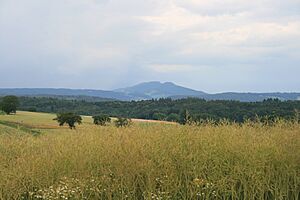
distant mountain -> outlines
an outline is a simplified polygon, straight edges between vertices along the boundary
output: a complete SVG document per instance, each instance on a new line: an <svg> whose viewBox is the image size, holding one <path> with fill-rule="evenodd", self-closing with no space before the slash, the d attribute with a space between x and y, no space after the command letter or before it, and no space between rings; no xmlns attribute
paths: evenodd
<svg viewBox="0 0 300 200"><path fill-rule="evenodd" d="M228 93L208 94L201 96L195 97L197 98L201 98L207 100L228 100L246 102L259 102L268 99L278 99L282 101L293 100L300 100L300 93L234 93L228 92ZM172 96L169 98L174 99L180 99L189 98L192 96L185 96L179 95L181 96Z"/></svg>
<svg viewBox="0 0 300 200"><path fill-rule="evenodd" d="M278 99L283 101L290 100L300 100L300 93L235 93L229 92L227 93L211 94L205 97L205 99L210 100L234 100L244 102L253 102L262 101L266 99Z"/></svg>
<svg viewBox="0 0 300 200"><path fill-rule="evenodd" d="M100 98L103 100L120 100L124 101L133 100L137 97L135 97L116 92L110 91L97 90L79 89L64 89L42 88L15 88L13 89L0 89L0 96L8 95L25 96L37 96L50 97L54 97L59 96L60 98L63 96L71 98L78 99L77 96L81 100L84 96L89 97L95 97L99 99Z"/></svg>
<svg viewBox="0 0 300 200"><path fill-rule="evenodd" d="M113 91L123 93L129 96L136 96L140 97L136 100L145 99L170 98L175 99L179 99L191 97L198 98L202 98L208 100L233 100L245 102L250 102L263 101L264 99L275 98L282 100L300 100L300 93L235 93L231 92L214 94L210 94L200 91L195 90L177 85L171 82L167 82L163 83L156 81L151 82L147 82L143 83L130 87L118 89Z"/></svg>
<svg viewBox="0 0 300 200"><path fill-rule="evenodd" d="M163 83L156 81L152 81L154 82L147 82L136 85L131 87L123 88L115 90L113 91L123 93L130 96L135 96L137 95L146 99L150 99L165 98L173 96L181 95L188 96L197 97L201 96L206 95L206 93L199 91L176 85L175 84L171 82L167 82Z"/></svg>
<svg viewBox="0 0 300 200"><path fill-rule="evenodd" d="M0 89L0 96L10 95L23 96L51 97L67 99L72 99L90 101L111 101L118 100L122 101L158 99L159 98L166 98L179 99L191 97L204 99L209 100L232 100L246 102L253 102L262 101L265 99L273 98L277 98L281 100L300 100L300 93L235 93L231 92L214 94L210 94L203 92L180 86L170 82L161 83L161 82L154 81L152 82L147 82L136 85L135 86L118 89L111 91L98 90L80 89L64 89L42 88L27 88L5 89Z"/></svg>

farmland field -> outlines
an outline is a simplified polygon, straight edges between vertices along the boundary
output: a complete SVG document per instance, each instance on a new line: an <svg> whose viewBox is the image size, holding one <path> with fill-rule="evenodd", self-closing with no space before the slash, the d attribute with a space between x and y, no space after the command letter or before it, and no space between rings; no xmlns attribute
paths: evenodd
<svg viewBox="0 0 300 200"><path fill-rule="evenodd" d="M296 123L279 121L272 126L266 126L248 123L242 125L231 123L225 123L218 126L211 125L195 126L183 126L175 124L153 123L142 121L136 121L130 128L117 128L111 125L102 127L93 125L91 117L83 117L83 124L78 126L75 130L71 130L66 127L59 127L53 119L56 115L39 113L19 112L15 115L0 115L0 199L129 199L287 199L296 200L300 198L300 125Z"/></svg>

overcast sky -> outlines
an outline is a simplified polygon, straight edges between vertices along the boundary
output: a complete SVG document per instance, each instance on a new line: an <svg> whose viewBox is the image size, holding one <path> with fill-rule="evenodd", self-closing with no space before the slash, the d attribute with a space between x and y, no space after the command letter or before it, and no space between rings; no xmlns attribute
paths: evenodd
<svg viewBox="0 0 300 200"><path fill-rule="evenodd" d="M127 86L146 81L171 81L181 85L208 92L241 91L261 92L282 91L300 91L300 0L113 0L0 0L0 87L54 87L77 88L111 89Z"/></svg>

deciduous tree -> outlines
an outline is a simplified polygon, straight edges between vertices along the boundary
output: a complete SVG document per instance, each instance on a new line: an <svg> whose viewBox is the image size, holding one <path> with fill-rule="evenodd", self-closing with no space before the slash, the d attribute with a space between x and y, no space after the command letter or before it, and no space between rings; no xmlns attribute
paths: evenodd
<svg viewBox="0 0 300 200"><path fill-rule="evenodd" d="M17 108L19 105L19 101L18 97L14 96L7 96L3 97L2 101L0 105L1 105L1 110L2 110L7 114L16 113Z"/></svg>
<svg viewBox="0 0 300 200"><path fill-rule="evenodd" d="M78 123L76 124L80 124L82 123L82 119L81 116L77 115L73 113L59 113L61 114L57 114L57 116L54 120L58 121L59 125L62 126L66 123L67 124L68 124L70 129L75 129L75 124Z"/></svg>

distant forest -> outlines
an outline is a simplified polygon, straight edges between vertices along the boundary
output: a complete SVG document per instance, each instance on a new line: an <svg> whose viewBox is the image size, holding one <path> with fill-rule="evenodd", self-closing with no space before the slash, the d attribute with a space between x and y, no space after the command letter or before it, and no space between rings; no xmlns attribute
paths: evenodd
<svg viewBox="0 0 300 200"><path fill-rule="evenodd" d="M38 112L60 113L65 112L72 112L83 115L94 115L105 114L114 117L123 117L145 119L163 120L170 121L177 121L179 122L187 111L194 120L208 120L206 119L217 121L224 119L237 122L243 122L246 120L253 120L259 118L267 118L271 119L278 118L289 119L294 119L300 110L300 101L281 101L277 99L269 99L262 102L252 102L226 101L224 100L208 101L202 99L192 98L182 99L178 100L166 99L135 101L128 102L118 101L90 102L83 100L69 100L46 97L20 97L20 110Z"/></svg>

